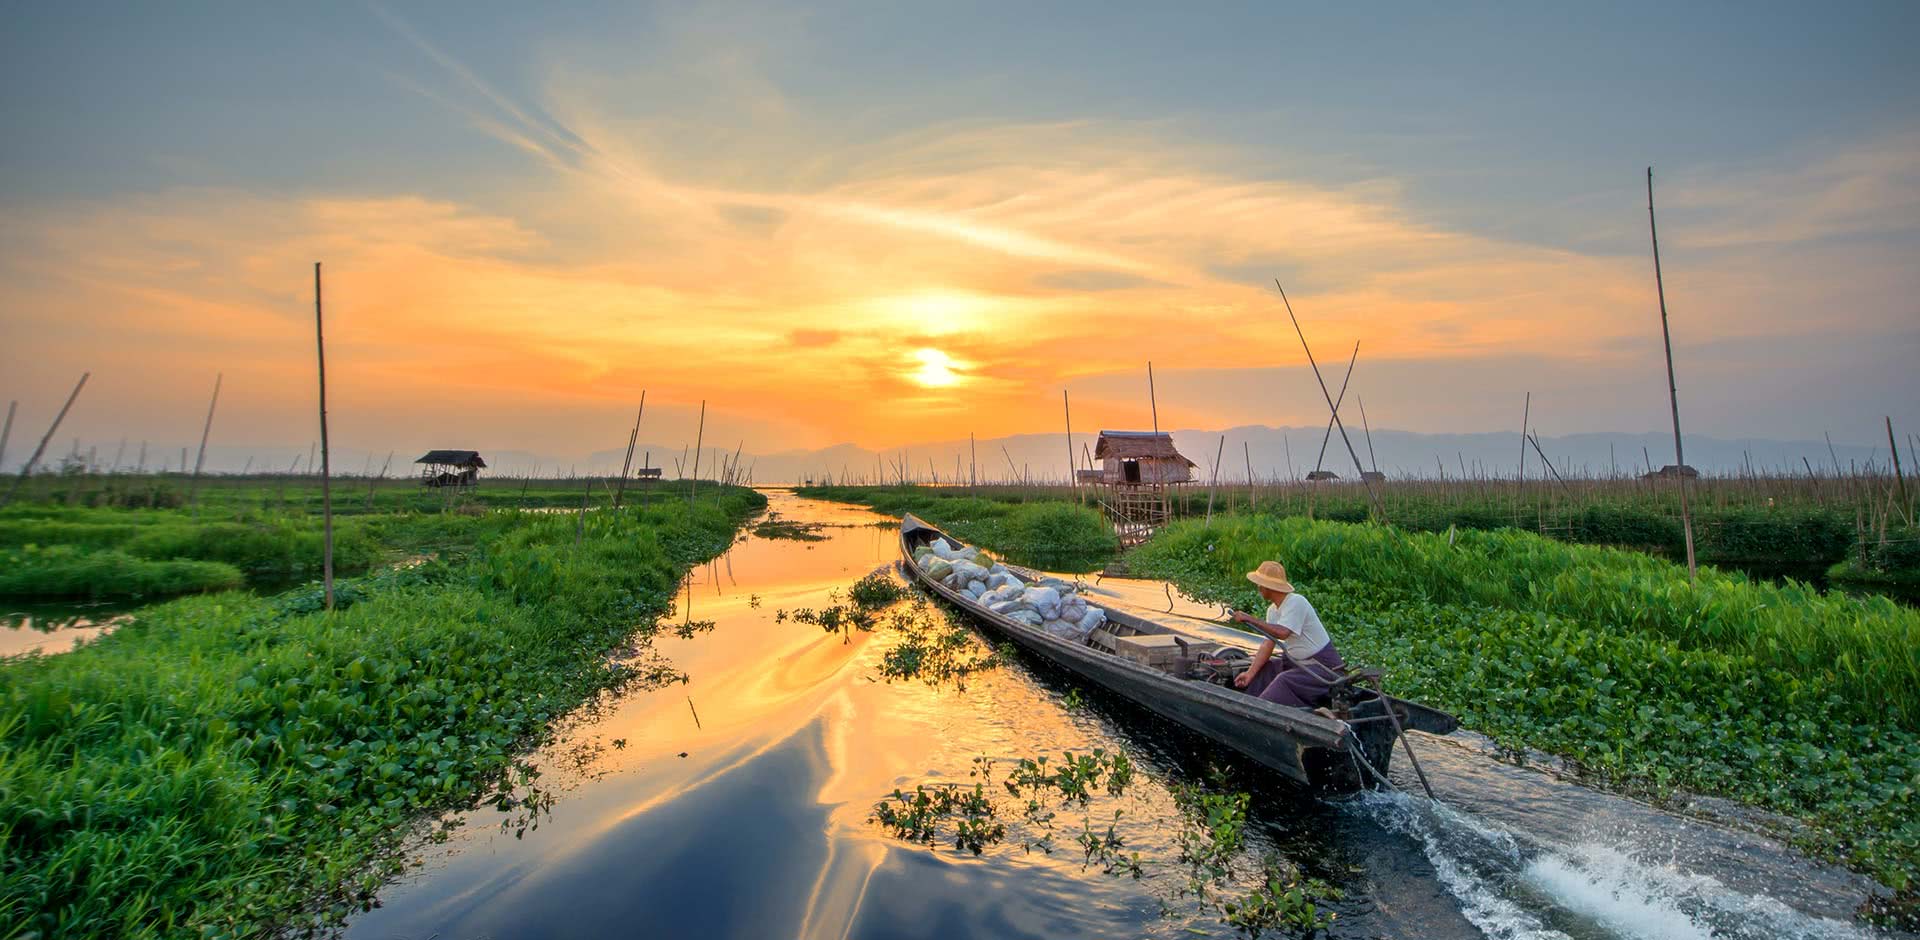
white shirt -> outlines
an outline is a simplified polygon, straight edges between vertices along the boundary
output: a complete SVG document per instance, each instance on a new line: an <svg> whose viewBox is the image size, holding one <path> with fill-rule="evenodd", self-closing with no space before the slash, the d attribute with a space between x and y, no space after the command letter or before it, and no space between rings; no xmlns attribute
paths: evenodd
<svg viewBox="0 0 1920 940"><path fill-rule="evenodd" d="M1317 613L1309 602L1299 593L1290 593L1281 604L1269 606L1265 619L1268 623L1283 626L1295 635L1284 643L1287 654L1300 660L1312 656L1328 645L1330 639Z"/></svg>

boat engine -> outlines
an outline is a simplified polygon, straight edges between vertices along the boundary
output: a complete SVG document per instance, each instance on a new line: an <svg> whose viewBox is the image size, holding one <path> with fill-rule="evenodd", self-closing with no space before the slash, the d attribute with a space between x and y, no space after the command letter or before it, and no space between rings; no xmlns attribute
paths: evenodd
<svg viewBox="0 0 1920 940"><path fill-rule="evenodd" d="M1232 689L1234 678L1251 664L1251 655L1244 650L1233 646L1220 646L1209 652L1195 658L1188 678L1206 681Z"/></svg>

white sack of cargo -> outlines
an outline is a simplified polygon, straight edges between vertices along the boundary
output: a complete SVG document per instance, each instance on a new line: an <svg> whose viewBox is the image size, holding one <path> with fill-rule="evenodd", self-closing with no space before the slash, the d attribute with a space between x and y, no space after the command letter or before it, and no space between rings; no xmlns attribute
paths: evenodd
<svg viewBox="0 0 1920 940"><path fill-rule="evenodd" d="M957 561L952 567L952 577L960 586L976 580L984 582L990 575L987 570L968 561Z"/></svg>

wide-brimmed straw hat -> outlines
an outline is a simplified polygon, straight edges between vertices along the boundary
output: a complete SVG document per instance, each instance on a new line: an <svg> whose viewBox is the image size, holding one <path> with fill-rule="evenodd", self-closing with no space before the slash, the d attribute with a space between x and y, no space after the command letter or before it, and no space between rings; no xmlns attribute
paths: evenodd
<svg viewBox="0 0 1920 940"><path fill-rule="evenodd" d="M1284 566L1276 561L1265 561L1255 570L1247 573L1246 578L1253 583L1260 586L1287 593L1293 593L1295 589L1288 579Z"/></svg>

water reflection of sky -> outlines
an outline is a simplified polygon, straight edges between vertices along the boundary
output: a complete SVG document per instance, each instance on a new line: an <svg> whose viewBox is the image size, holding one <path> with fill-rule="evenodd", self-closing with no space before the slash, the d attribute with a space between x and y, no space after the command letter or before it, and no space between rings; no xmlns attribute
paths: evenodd
<svg viewBox="0 0 1920 940"><path fill-rule="evenodd" d="M1422 741L1428 772L1468 825L1394 797L1331 804L1312 800L1103 695L1074 710L1061 701L1072 684L1029 662L972 676L964 691L912 681L881 682L876 664L893 639L885 629L843 637L776 617L776 610L825 606L828 595L897 557L897 533L865 511L773 493L774 512L829 525L825 542L744 537L729 554L693 573L675 620L715 621L715 629L683 639L664 631L656 646L690 681L631 695L572 727L539 760L564 793L539 826L516 837L493 810L476 811L449 844L428 849L421 872L386 890L382 906L349 924L350 937L1015 937L1235 935L1212 914L1178 897L1177 816L1164 784L1204 779L1211 763L1227 767L1229 786L1254 792L1248 869L1271 851L1344 888L1334 937L1631 936L1700 926L1702 901L1641 904L1646 933L1612 930L1579 907L1622 884L1636 898L1667 889L1680 877L1629 883L1569 850L1601 830L1651 832L1666 865L1701 843L1700 862L1738 883L1714 896L1752 899L1735 889L1793 870L1806 907L1844 911L1855 885L1747 838L1720 838L1635 805L1493 763L1472 749ZM979 858L954 850L950 831L931 848L895 840L870 821L874 803L898 787L968 778L982 756L1004 769L1016 757L1124 746L1143 780L1123 796L1059 811L1053 854L1021 850L1021 826ZM1139 851L1150 873L1139 881L1087 865L1073 837L1086 825L1101 829L1117 809L1128 852ZM1814 936L1831 926L1788 913L1721 936ZM1113 587L1143 607L1161 587L1137 582ZM1214 611L1178 604L1175 611L1204 616ZM1736 879L1743 864L1762 874Z"/></svg>
<svg viewBox="0 0 1920 940"><path fill-rule="evenodd" d="M34 651L50 655L71 651L76 645L96 638L128 621L134 605L111 602L16 602L0 604L0 656L11 656Z"/></svg>

